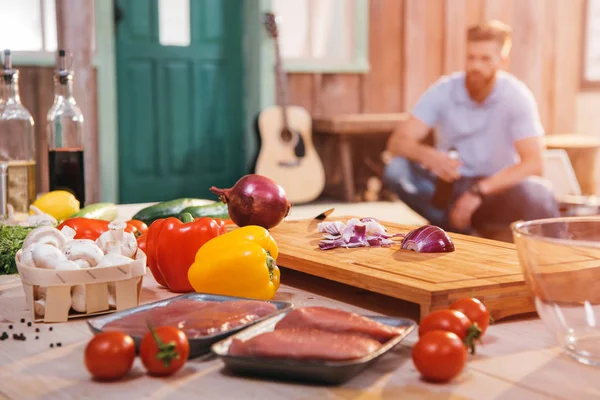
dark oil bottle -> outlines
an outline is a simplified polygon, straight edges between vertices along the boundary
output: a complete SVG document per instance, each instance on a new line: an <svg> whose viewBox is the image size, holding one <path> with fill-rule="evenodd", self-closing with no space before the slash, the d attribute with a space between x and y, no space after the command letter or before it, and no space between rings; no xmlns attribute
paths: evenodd
<svg viewBox="0 0 600 400"><path fill-rule="evenodd" d="M59 50L59 67L54 74L55 88L54 103L47 114L47 134L49 149L49 178L50 190L64 190L72 192L80 203L80 208L85 206L85 195L83 129L83 116L73 96L73 73L67 67L65 50Z"/></svg>
<svg viewBox="0 0 600 400"><path fill-rule="evenodd" d="M79 200L82 207L85 202L84 167L84 154L83 149L57 149L49 151L49 160L50 190L63 190L70 191Z"/></svg>

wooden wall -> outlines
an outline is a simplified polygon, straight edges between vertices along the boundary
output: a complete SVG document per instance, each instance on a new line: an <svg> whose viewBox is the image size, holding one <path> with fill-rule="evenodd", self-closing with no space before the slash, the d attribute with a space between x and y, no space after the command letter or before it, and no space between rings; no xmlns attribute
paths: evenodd
<svg viewBox="0 0 600 400"><path fill-rule="evenodd" d="M580 85L582 29L584 0L370 0L369 45L370 71L366 74L287 74L291 102L304 107L315 116L325 116L340 113L368 113L409 111L426 88L442 75L463 69L465 55L465 34L467 26L490 19L499 19L513 27L513 48L508 70L526 83L535 95L544 127L549 134L572 132L576 129L576 99ZM339 171L330 165L334 162L335 144L322 142L317 138L316 142L328 171L328 186L340 183ZM361 140L354 156L357 161L366 158L377 159L385 144L385 140ZM356 174L360 185L372 171L365 173L362 167ZM325 194L340 194L335 190Z"/></svg>
<svg viewBox="0 0 600 400"><path fill-rule="evenodd" d="M53 104L54 92L54 83L53 79L54 67L16 66L20 73L19 86L21 101L30 112L34 120L34 131L36 139L36 180L38 193L49 191L48 160L48 151L46 135L46 119L48 111ZM97 145L88 146L86 148L86 168L92 168L92 174L98 175L98 167L93 164L97 158ZM86 181L86 191L91 194L91 199L88 203L99 201L99 179L94 178ZM90 128L92 143L97 140L97 123L96 112L94 111L91 117L84 115L85 122L91 124ZM97 103L95 95L85 97L91 104L91 109L97 111ZM92 80L95 86L96 78L96 71L92 70ZM75 95L76 101L81 104L80 98Z"/></svg>
<svg viewBox="0 0 600 400"><path fill-rule="evenodd" d="M538 101L542 121L548 133L572 132L576 124L576 97L579 93L583 12L584 0L370 0L369 53L371 68L368 74L287 74L291 103L306 107L315 117L339 113L376 112L397 112L409 110L415 103L422 92L441 75L462 69L465 56L465 31L469 25L489 19L500 19L513 27L513 50L508 70L528 84Z"/></svg>

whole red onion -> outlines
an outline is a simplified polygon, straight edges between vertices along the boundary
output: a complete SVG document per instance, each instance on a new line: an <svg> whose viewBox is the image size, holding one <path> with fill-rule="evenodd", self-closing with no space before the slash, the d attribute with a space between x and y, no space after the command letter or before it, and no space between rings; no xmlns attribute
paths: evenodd
<svg viewBox="0 0 600 400"><path fill-rule="evenodd" d="M274 181L264 176L255 174L249 174L239 179L233 187L226 189L220 189L213 186L210 190L219 196L222 202L227 203L229 214L233 222L240 227L251 225L257 225L269 229L274 227L280 223L289 213L291 206L286 196L284 189Z"/></svg>

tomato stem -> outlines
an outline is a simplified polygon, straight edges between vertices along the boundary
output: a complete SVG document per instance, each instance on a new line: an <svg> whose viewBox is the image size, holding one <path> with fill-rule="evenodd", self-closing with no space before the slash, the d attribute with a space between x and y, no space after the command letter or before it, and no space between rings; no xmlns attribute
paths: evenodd
<svg viewBox="0 0 600 400"><path fill-rule="evenodd" d="M156 355L157 359L162 361L166 369L170 366L172 360L179 359L180 355L176 350L176 345L175 341L164 343L158 335L150 323L147 324L157 345L159 351Z"/></svg>
<svg viewBox="0 0 600 400"><path fill-rule="evenodd" d="M480 339L482 331L479 327L477 323L473 323L469 328L467 332L467 336L466 336L464 341L466 346L470 349L470 354L475 354L475 341Z"/></svg>

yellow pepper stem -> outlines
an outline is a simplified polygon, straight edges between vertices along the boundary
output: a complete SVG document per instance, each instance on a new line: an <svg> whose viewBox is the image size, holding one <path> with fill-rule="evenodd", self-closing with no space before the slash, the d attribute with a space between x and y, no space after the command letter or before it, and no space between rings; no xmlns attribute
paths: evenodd
<svg viewBox="0 0 600 400"><path fill-rule="evenodd" d="M277 267L276 262L276 261L271 255L269 251L267 251L267 257L266 261L269 271L269 276L272 281L273 278L274 268Z"/></svg>

